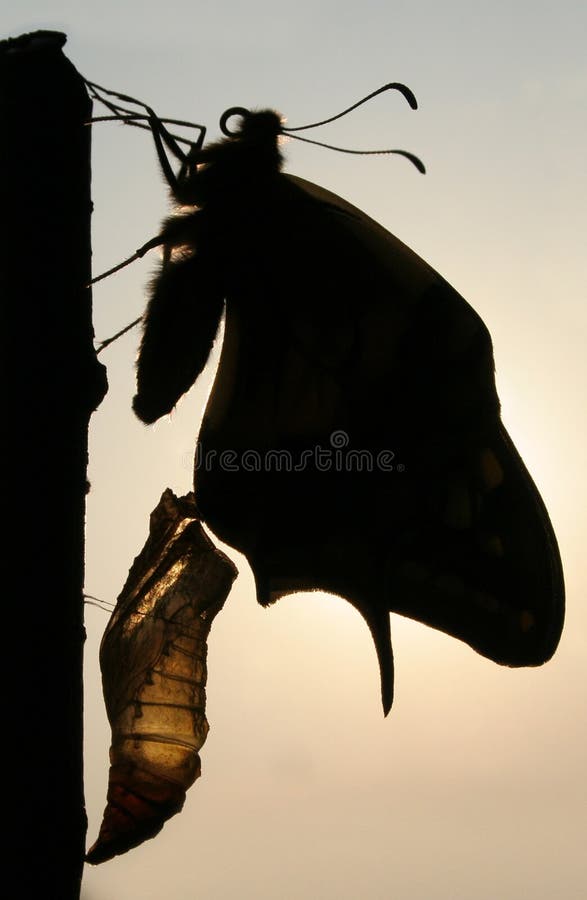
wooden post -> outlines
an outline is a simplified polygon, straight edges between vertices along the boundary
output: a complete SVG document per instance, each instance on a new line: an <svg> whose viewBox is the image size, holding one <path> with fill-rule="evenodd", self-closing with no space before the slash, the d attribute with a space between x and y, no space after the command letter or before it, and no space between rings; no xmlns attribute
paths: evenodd
<svg viewBox="0 0 587 900"><path fill-rule="evenodd" d="M1 404L5 435L2 445L2 488L4 536L0 540L4 550L3 645L9 667L3 690L4 822L5 878L13 879L18 896L69 900L79 897L85 845L86 820L83 795L82 712L84 533L88 422L107 389L104 369L94 358L90 292L85 286L90 278L90 127L83 125L92 112L84 81L61 51L67 38L57 32L38 32L0 42L0 196L4 235L0 245L0 292L2 357Z"/></svg>

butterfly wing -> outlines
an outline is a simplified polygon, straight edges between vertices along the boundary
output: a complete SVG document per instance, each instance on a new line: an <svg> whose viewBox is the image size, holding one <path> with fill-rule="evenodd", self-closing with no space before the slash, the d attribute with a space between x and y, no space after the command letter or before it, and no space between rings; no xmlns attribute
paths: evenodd
<svg viewBox="0 0 587 900"><path fill-rule="evenodd" d="M562 628L564 591L557 543L542 500L501 422L490 334L473 308L424 261L364 213L324 189L292 176L281 176L268 197L260 200L251 221L239 222L239 255L227 268L238 274L228 292L225 342L218 372L201 431L195 485L199 510L218 535L249 557L261 604L300 589L322 589L344 596L362 613L373 634L380 662L384 709L392 703L393 669L389 632L390 609L462 639L484 655L508 666L542 664L554 651Z"/></svg>
<svg viewBox="0 0 587 900"><path fill-rule="evenodd" d="M564 612L564 591L561 563L551 522L538 492L502 423L478 435L476 443L454 458L443 472L420 473L428 486L425 517L430 527L415 529L404 536L399 556L389 563L390 608L460 638L493 661L512 666L538 665L551 658L560 637Z"/></svg>

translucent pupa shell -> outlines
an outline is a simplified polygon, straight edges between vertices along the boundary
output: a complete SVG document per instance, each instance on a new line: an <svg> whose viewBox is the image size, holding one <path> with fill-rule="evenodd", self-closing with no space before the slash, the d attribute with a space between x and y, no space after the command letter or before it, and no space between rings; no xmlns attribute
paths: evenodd
<svg viewBox="0 0 587 900"><path fill-rule="evenodd" d="M214 546L201 527L192 494L178 499L168 488L151 516L149 538L131 569L101 643L100 654L104 698L112 733L107 803L98 839L87 853L87 862L101 863L155 836L169 819L182 809L187 790L201 774L199 753L209 729L205 713L207 639L213 619L223 606L238 571L229 559Z"/></svg>

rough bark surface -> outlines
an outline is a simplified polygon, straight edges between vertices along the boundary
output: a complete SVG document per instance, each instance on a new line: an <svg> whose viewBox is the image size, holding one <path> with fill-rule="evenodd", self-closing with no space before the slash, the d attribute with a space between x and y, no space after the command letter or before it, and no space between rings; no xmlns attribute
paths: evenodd
<svg viewBox="0 0 587 900"><path fill-rule="evenodd" d="M8 653L11 679L4 701L5 732L11 735L8 770L19 796L8 803L9 817L3 843L19 896L67 899L79 897L86 829L83 788L82 713L84 530L88 422L106 391L105 369L95 359L91 318L91 292L85 287L90 279L90 128L83 125L92 111L83 80L62 52L66 37L56 32L38 32L0 42L0 193L5 232L0 248L2 395L3 419L8 428L3 444L2 487L6 530L2 541L5 552L4 643Z"/></svg>

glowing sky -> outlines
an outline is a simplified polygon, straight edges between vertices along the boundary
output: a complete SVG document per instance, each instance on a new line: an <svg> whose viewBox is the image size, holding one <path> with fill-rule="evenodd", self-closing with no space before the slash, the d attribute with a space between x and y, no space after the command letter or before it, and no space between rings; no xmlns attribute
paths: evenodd
<svg viewBox="0 0 587 900"><path fill-rule="evenodd" d="M297 594L264 611L255 604L251 572L235 553L240 577L210 637L208 696L210 734L202 751L203 776L189 792L185 808L155 840L106 865L85 871L83 900L249 900L355 900L496 900L577 900L585 896L586 782L586 499L585 484L586 208L587 9L580 2L375 2L238 2L91 3L23 0L3 15L5 37L45 27L68 33L67 57L87 78L146 100L162 115L201 121L216 137L218 117L228 106L275 106L295 125L329 116L387 81L402 80L414 90L421 108L413 113L399 97L386 95L324 132L324 140L352 147L398 146L417 153L428 166L425 178L398 157L354 158L289 143L287 169L339 193L377 219L433 265L481 314L493 336L503 417L548 506L561 548L568 594L567 624L556 658L539 670L503 670L456 641L395 616L391 621L396 663L396 702L387 721L381 715L376 657L359 614L338 598ZM130 412L138 334L133 331L103 353L111 389L92 421L87 516L87 592L113 602L146 535L149 514L167 485L180 494L189 491L195 434L213 374L212 365L171 417L147 429ZM103 124L93 134L94 269L97 273L122 259L156 232L169 207L148 134ZM97 655L106 615L89 606L86 621L86 792L89 820L88 843L95 839L105 801L109 734L102 701ZM104 339L141 313L154 256L95 287L96 336Z"/></svg>

